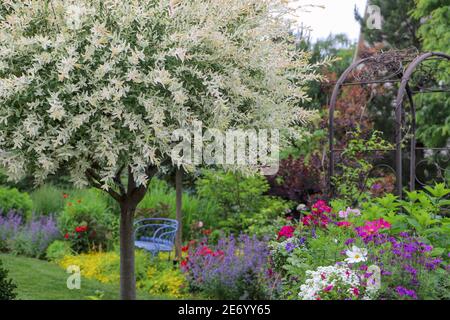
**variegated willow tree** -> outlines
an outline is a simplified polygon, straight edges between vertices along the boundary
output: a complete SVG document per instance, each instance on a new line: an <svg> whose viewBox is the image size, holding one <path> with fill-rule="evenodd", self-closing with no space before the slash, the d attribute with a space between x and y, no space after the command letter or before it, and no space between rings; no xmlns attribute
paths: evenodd
<svg viewBox="0 0 450 320"><path fill-rule="evenodd" d="M135 209L146 193L149 182L163 164L171 163L171 131L188 127L200 120L205 127L221 130L243 128L278 128L286 137L298 132L299 122L308 118L310 114L301 108L301 103L306 100L305 87L308 82L318 78L314 67L308 63L309 54L296 50L286 17L290 13L281 0L49 0L2 0L0 5L0 164L5 168L10 179L17 180L30 174L38 185L62 167L69 169L72 181L77 187L91 186L102 189L120 204L121 298L135 299L133 224Z"/></svg>

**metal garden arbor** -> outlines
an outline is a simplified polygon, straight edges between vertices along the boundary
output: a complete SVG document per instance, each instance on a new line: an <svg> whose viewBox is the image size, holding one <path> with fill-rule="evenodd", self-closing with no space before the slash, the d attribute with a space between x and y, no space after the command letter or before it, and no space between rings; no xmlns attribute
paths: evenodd
<svg viewBox="0 0 450 320"><path fill-rule="evenodd" d="M403 187L403 156L404 150L409 147L409 189L414 191L416 183L421 183L416 176L416 150L450 150L450 148L417 148L416 131L416 108L413 97L417 94L424 94L432 92L450 92L450 87L445 87L434 79L435 71L424 67L425 62L434 61L450 63L450 55L440 52L429 52L420 54L414 49L400 51L389 51L376 54L359 60L350 65L340 77L336 83L331 97L329 111L329 173L328 182L331 192L332 188L332 178L335 174L336 154L343 151L335 148L334 123L335 111L340 92L344 86L361 85L370 85L390 83L398 83L399 87L395 101L395 149L390 151L395 151L395 168L391 168L395 173L396 182L395 187L397 195L401 196ZM406 128L405 113L405 101L409 103L410 120ZM415 74L419 76L415 84L410 83ZM403 133L405 129L409 132L408 136Z"/></svg>

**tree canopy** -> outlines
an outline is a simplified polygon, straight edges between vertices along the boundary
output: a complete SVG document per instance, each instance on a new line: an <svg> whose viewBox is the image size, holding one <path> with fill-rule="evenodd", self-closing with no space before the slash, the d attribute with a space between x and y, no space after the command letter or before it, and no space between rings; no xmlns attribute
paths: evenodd
<svg viewBox="0 0 450 320"><path fill-rule="evenodd" d="M146 185L149 166L156 166L169 157L172 131L179 128L190 128L195 121L202 121L205 127L221 129L234 128L276 128L284 131L310 115L299 106L307 99L305 87L309 81L319 77L308 62L309 53L297 51L285 15L289 10L279 0L242 0L214 1L210 0L172 1L146 0L15 1L5 0L0 5L0 151L0 163L5 167L10 178L17 179L30 172L39 183L62 166L69 167L73 182L81 187L87 184L86 171L96 170L96 182L106 189L116 187L118 172L125 166L129 167L137 185Z"/></svg>

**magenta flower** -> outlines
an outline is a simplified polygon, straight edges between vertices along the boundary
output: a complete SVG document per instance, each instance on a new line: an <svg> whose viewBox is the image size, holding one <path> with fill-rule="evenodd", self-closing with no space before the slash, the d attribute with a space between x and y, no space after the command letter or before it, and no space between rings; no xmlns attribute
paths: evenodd
<svg viewBox="0 0 450 320"><path fill-rule="evenodd" d="M279 231L277 240L278 240L283 237L288 238L292 238L295 230L295 228L291 226L283 226L280 231Z"/></svg>

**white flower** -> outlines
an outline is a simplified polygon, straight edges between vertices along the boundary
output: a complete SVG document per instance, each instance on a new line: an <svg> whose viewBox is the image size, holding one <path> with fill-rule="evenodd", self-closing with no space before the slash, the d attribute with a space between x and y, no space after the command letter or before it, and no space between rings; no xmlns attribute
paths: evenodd
<svg viewBox="0 0 450 320"><path fill-rule="evenodd" d="M346 254L348 258L345 259L346 262L351 263L355 263L362 262L367 260L366 255L367 257L367 251L366 249L362 249L355 246L354 247L353 245L352 250L348 250L347 249Z"/></svg>

